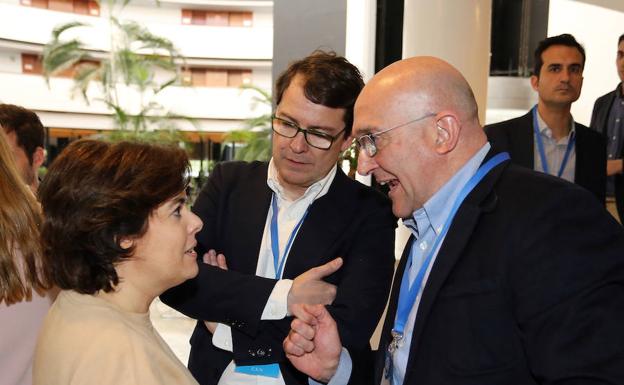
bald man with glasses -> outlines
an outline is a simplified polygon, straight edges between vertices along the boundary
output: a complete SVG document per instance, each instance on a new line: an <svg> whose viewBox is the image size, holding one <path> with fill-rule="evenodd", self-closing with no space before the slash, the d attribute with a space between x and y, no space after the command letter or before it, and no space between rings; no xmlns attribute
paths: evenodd
<svg viewBox="0 0 624 385"><path fill-rule="evenodd" d="M397 268L376 358L368 376L370 385L529 385L624 384L624 231L589 191L562 179L514 165L507 152L500 152L490 145L479 121L477 103L468 83L461 73L447 62L433 57L413 57L394 63L377 73L365 86L356 103L353 133L360 145L358 171L389 185L393 211L412 232ZM332 315L321 305L295 305L291 332L283 344L290 361L313 380L333 385L345 385L351 376L349 349L341 343Z"/></svg>
<svg viewBox="0 0 624 385"><path fill-rule="evenodd" d="M368 379L357 374L367 373L372 357L369 341L383 310L389 292L394 264L394 232L396 225L387 197L347 177L337 165L341 152L350 146L354 103L363 85L360 72L343 58L331 53L317 52L293 64L277 79L275 97L277 105L272 120L272 159L268 162L229 162L217 164L192 209L205 223L197 237L200 255L208 251L198 277L164 294L161 298L168 304L199 321L191 338L190 370L201 385L248 384L287 385L308 383L307 376L295 369L285 357L281 343L290 329L292 306L303 303L325 304L337 322L341 340L352 351L353 364L352 384L360 384Z"/></svg>

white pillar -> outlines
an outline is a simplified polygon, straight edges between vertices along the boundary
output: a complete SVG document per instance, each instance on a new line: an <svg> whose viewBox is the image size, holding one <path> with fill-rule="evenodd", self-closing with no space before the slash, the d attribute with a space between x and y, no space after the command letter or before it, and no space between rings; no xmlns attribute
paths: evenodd
<svg viewBox="0 0 624 385"><path fill-rule="evenodd" d="M345 57L359 69L366 83L374 74L375 54L376 18L376 0L347 0L346 7L347 11L346 24L346 34ZM371 175L363 176L356 172L355 179L366 185L371 185Z"/></svg>
<svg viewBox="0 0 624 385"><path fill-rule="evenodd" d="M465 77L472 88L476 98L479 109L479 119L483 124L485 117L490 58L491 0L405 0L403 32L403 57L422 56L435 56L445 60L457 68ZM395 252L398 259L410 233L405 226L397 227Z"/></svg>
<svg viewBox="0 0 624 385"><path fill-rule="evenodd" d="M425 55L440 57L459 69L471 85L479 107L479 118L482 123L485 119L485 111L487 96L487 84L489 72L490 54L491 0L405 0L403 36L403 58Z"/></svg>
<svg viewBox="0 0 624 385"><path fill-rule="evenodd" d="M376 0L347 0L346 7L346 34L345 57L361 71L365 82L367 82L374 74L375 48L376 24Z"/></svg>

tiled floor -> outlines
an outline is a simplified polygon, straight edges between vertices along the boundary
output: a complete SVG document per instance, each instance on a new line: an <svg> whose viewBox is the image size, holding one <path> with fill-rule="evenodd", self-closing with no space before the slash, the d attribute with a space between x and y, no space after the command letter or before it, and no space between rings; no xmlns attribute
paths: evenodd
<svg viewBox="0 0 624 385"><path fill-rule="evenodd" d="M178 357L182 363L187 364L190 349L189 340L193 330L196 321L189 318L176 311L164 304L157 298L152 304L150 308L151 319L154 326Z"/></svg>

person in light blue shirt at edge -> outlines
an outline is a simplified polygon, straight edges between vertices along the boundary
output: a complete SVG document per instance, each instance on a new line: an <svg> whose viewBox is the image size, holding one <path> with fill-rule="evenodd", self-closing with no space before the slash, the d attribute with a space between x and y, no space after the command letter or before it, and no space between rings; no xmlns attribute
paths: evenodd
<svg viewBox="0 0 624 385"><path fill-rule="evenodd" d="M418 57L397 62L378 73L365 87L355 104L354 136L359 144L358 172L373 175L379 183L389 185L394 212L412 232L396 273L375 367L374 384L512 384L577 383L591 378L598 383L622 383L624 379L624 329L617 325L624 321L624 232L590 193L566 181L509 164L508 153L494 154L479 123L475 98L466 80L455 68L438 58ZM296 316L283 347L294 367L310 376L310 383L347 384L352 366L348 351L342 347L333 319L322 305L301 305L293 309ZM592 338L581 337L590 331Z"/></svg>

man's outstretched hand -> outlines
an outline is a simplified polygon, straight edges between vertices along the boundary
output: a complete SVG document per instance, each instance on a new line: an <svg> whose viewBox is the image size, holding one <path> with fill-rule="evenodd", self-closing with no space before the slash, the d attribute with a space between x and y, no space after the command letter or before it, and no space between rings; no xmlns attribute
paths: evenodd
<svg viewBox="0 0 624 385"><path fill-rule="evenodd" d="M295 314L292 308L294 304L330 304L334 301L337 291L336 286L323 281L323 278L332 274L338 270L343 264L342 258L335 258L335 259L323 265L312 268L301 274L295 278L288 294L287 304L289 314Z"/></svg>

